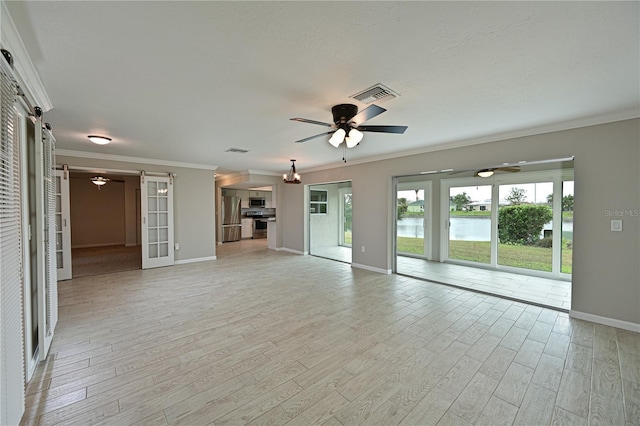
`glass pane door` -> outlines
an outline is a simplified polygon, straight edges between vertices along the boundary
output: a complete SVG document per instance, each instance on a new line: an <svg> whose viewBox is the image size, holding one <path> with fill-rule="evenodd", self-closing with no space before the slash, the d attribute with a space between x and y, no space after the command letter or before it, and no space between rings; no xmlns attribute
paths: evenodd
<svg viewBox="0 0 640 426"><path fill-rule="evenodd" d="M65 172L61 170L57 170L55 174L55 237L57 272L57 281L71 279L72 275L71 242L70 217L69 190L69 180L63 176Z"/></svg>
<svg viewBox="0 0 640 426"><path fill-rule="evenodd" d="M425 195L424 184L411 189L404 189L408 185L403 183L403 189L397 190L397 223L396 227L397 235L397 252L402 255L410 255L425 256L425 243L426 239L425 234Z"/></svg>
<svg viewBox="0 0 640 426"><path fill-rule="evenodd" d="M143 269L171 265L174 261L173 238L173 204L172 185L169 178L162 178L145 176L141 184L142 192L142 217L143 227L142 231L143 247Z"/></svg>
<svg viewBox="0 0 640 426"><path fill-rule="evenodd" d="M572 274L572 257L573 235L573 216L574 194L574 181L564 181L562 184L562 229L561 262L561 273Z"/></svg>
<svg viewBox="0 0 640 426"><path fill-rule="evenodd" d="M554 228L553 220L553 182L541 182L537 183L528 183L504 185L499 185L499 199L500 205L498 217L498 265L542 271L551 272L552 268L553 252L552 248Z"/></svg>
<svg viewBox="0 0 640 426"><path fill-rule="evenodd" d="M351 247L352 243L352 193L343 193L343 210L342 214L343 218L343 228L341 245Z"/></svg>
<svg viewBox="0 0 640 426"><path fill-rule="evenodd" d="M492 185L479 185L477 186L461 186L449 188L449 211L448 234L448 258L451 259L491 264L491 240L492 218L491 214L492 204Z"/></svg>

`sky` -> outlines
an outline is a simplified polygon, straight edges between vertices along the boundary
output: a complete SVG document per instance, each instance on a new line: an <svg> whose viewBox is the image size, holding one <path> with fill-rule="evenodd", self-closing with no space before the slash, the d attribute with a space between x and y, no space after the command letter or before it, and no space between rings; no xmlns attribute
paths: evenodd
<svg viewBox="0 0 640 426"><path fill-rule="evenodd" d="M519 188L525 190L525 202L538 203L546 203L547 196L553 192L553 183L548 182L533 184L532 183L526 184L501 185L499 191L500 202L506 202L504 197L508 196L512 188ZM483 201L491 199L491 185L481 185L477 186L452 187L449 194L452 196L466 192L473 201ZM416 201L416 194L414 190L409 190L405 191L398 191L398 198L405 198L410 202ZM573 195L574 191L574 181L565 181L563 184L563 195ZM424 191L419 189L418 196L419 199L424 199Z"/></svg>

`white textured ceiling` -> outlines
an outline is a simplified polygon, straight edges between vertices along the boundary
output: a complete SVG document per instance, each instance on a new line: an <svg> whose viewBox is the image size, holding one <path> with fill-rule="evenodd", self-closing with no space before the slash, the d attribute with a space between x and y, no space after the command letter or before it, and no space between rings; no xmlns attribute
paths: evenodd
<svg viewBox="0 0 640 426"><path fill-rule="evenodd" d="M54 106L45 119L53 125L59 149L216 165L223 171L261 170L283 173L295 157L299 171L341 162L342 152L320 138L299 145L292 142L328 130L320 126L290 121L293 116L331 122L331 106L340 103L359 103L347 97L379 82L398 92L401 97L379 104L389 111L367 122L372 125L408 125L405 135L367 134L360 145L347 153L350 161L427 149L431 146L520 134L639 116L639 2L133 2L26 2L10 1L6 4ZM89 143L86 134L110 135L114 142L104 147ZM249 149L247 154L224 153L230 147Z"/></svg>

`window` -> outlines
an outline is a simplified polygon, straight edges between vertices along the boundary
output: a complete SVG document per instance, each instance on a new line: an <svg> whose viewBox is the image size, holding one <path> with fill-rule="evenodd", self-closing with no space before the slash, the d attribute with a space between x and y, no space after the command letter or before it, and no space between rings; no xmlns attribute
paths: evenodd
<svg viewBox="0 0 640 426"><path fill-rule="evenodd" d="M326 190L310 190L310 214L327 214L328 195Z"/></svg>

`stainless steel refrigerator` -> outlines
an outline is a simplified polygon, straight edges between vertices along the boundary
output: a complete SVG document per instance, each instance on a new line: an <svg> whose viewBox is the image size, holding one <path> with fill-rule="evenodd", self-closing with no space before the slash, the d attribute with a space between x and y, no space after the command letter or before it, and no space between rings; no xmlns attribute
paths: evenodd
<svg viewBox="0 0 640 426"><path fill-rule="evenodd" d="M241 207L240 205L241 201L239 197L226 196L222 198L222 222L223 242L236 241L241 240Z"/></svg>

